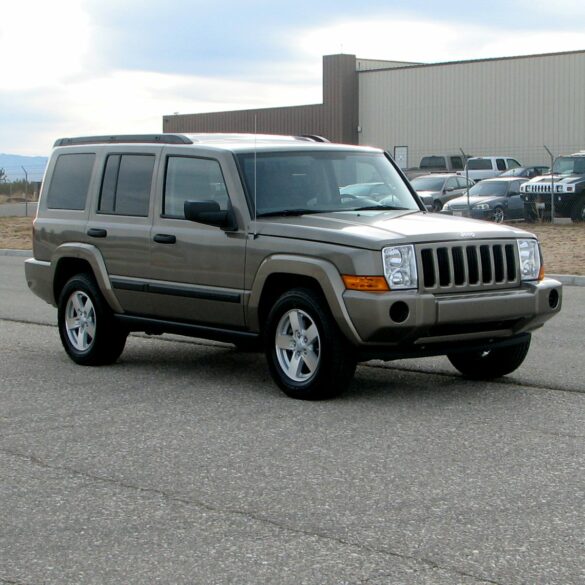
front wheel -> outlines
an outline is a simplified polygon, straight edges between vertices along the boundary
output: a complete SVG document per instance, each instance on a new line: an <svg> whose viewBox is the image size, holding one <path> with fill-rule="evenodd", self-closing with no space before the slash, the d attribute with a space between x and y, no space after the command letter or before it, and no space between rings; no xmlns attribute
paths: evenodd
<svg viewBox="0 0 585 585"><path fill-rule="evenodd" d="M443 203L439 200L434 200L432 206L432 212L433 212L437 213L441 211L443 207Z"/></svg>
<svg viewBox="0 0 585 585"><path fill-rule="evenodd" d="M339 330L325 302L319 294L309 289L294 289L283 294L272 307L267 319L265 331L265 350L270 372L275 382L288 396L299 399L312 400L332 398L342 393L349 384L355 371L356 361L348 343Z"/></svg>
<svg viewBox="0 0 585 585"><path fill-rule="evenodd" d="M505 216L504 209L499 206L494 209L493 216L493 221L497 223L503 223L505 218Z"/></svg>
<svg viewBox="0 0 585 585"><path fill-rule="evenodd" d="M65 350L71 359L78 364L93 366L109 364L115 362L123 351L128 333L126 329L116 322L111 311L94 280L86 274L78 274L70 279L63 288L59 297L58 310L58 325L60 337Z"/></svg>
<svg viewBox="0 0 585 585"><path fill-rule="evenodd" d="M447 356L452 365L467 378L488 380L506 375L517 369L523 362L529 350L531 340L530 335L514 345L482 351L471 351L449 354Z"/></svg>
<svg viewBox="0 0 585 585"><path fill-rule="evenodd" d="M575 202L571 211L571 218L573 222L578 223L585 222L585 196L583 196Z"/></svg>

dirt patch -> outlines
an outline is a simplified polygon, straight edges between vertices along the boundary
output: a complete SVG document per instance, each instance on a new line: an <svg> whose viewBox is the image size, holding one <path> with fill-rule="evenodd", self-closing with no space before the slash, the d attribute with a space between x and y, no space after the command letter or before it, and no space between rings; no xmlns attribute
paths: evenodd
<svg viewBox="0 0 585 585"><path fill-rule="evenodd" d="M545 272L551 274L564 274L585 275L585 223L579 224L527 224L517 225L535 234L539 238L544 258Z"/></svg>
<svg viewBox="0 0 585 585"><path fill-rule="evenodd" d="M536 234L540 241L545 261L545 269L548 274L564 274L585 275L585 223L564 225L558 224L513 224ZM0 248L31 250L32 218L18 217L0 217Z"/></svg>
<svg viewBox="0 0 585 585"><path fill-rule="evenodd" d="M32 224L33 218L29 217L0 217L0 249L6 248L11 249L22 249L27 250L31 249L32 245L31 237L32 233Z"/></svg>

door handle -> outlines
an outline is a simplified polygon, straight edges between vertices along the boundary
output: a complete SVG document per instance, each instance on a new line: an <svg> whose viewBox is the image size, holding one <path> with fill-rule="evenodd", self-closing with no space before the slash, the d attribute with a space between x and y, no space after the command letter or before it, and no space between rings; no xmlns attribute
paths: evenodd
<svg viewBox="0 0 585 585"><path fill-rule="evenodd" d="M107 230L99 228L91 228L86 231L88 236L98 238L103 238L107 236Z"/></svg>
<svg viewBox="0 0 585 585"><path fill-rule="evenodd" d="M176 237L175 235L163 234L156 234L153 239L155 242L163 244L172 244L176 243Z"/></svg>

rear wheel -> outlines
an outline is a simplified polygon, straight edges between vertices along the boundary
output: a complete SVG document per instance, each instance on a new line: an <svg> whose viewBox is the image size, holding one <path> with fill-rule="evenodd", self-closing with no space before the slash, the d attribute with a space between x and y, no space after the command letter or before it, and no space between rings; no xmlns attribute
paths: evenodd
<svg viewBox="0 0 585 585"><path fill-rule="evenodd" d="M299 399L314 400L331 398L341 394L351 381L356 368L356 360L347 341L339 330L325 302L319 294L309 289L294 289L283 294L275 303L269 313L265 330L265 351L271 375L277 384L288 396Z"/></svg>
<svg viewBox="0 0 585 585"><path fill-rule="evenodd" d="M447 356L452 365L467 378L474 379L492 379L506 375L517 369L523 362L529 350L531 338L528 336L516 344L511 346L497 348L485 351L473 351L448 354Z"/></svg>
<svg viewBox="0 0 585 585"><path fill-rule="evenodd" d="M439 200L434 200L432 206L432 211L435 212L439 212L442 210L443 206L442 202Z"/></svg>
<svg viewBox="0 0 585 585"><path fill-rule="evenodd" d="M78 274L70 279L63 288L59 297L58 310L58 325L61 341L69 357L78 364L94 366L109 364L115 362L123 351L128 333L126 329L116 322L111 311L94 280L86 274Z"/></svg>

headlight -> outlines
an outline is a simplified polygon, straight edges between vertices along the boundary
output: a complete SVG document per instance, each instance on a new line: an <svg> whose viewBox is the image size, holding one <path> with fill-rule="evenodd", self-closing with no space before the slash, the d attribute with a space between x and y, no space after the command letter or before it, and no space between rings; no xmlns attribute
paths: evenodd
<svg viewBox="0 0 585 585"><path fill-rule="evenodd" d="M483 203L482 203L474 206L474 209L481 210L486 210L490 209L490 208L489 204Z"/></svg>
<svg viewBox="0 0 585 585"><path fill-rule="evenodd" d="M540 275L541 261L538 241L534 239L518 239L517 243L520 261L520 272L522 280L538 280Z"/></svg>
<svg viewBox="0 0 585 585"><path fill-rule="evenodd" d="M418 285L415 251L413 245L387 247L382 250L382 256L385 276L391 290L402 289L416 289Z"/></svg>

